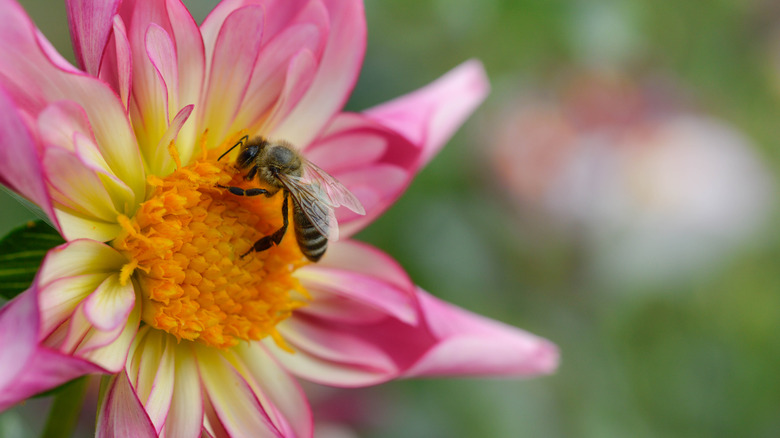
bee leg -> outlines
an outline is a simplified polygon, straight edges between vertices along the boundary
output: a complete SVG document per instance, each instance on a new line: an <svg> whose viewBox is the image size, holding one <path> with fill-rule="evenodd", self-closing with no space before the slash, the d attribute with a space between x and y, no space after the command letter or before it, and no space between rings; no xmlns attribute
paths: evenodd
<svg viewBox="0 0 780 438"><path fill-rule="evenodd" d="M282 207L282 211L283 223L282 227L271 234L262 238L255 242L252 248L245 253L241 255L242 258L254 251L260 252L268 249L275 245L279 245L286 232L289 224L288 213L288 193L285 189Z"/></svg>
<svg viewBox="0 0 780 438"><path fill-rule="evenodd" d="M242 196L255 196L259 195L264 194L268 197L268 191L264 189L259 188L255 188L243 189L238 187L230 186L225 186L217 184L218 187L226 189L231 193L235 195Z"/></svg>

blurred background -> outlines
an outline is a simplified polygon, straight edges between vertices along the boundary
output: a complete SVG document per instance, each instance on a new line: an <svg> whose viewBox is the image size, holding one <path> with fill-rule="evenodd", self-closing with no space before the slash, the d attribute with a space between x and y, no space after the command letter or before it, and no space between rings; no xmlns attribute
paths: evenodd
<svg viewBox="0 0 780 438"><path fill-rule="evenodd" d="M389 212L357 237L395 256L421 287L450 302L548 338L561 347L561 367L555 375L529 380L452 379L399 381L368 389L342 391L310 386L324 437L716 437L780 437L780 232L774 228L780 151L780 6L773 0L419 0L366 0L369 39L363 72L347 109L358 111L421 87L470 57L483 60L494 88L488 99ZM72 59L63 5L45 0L21 2L54 46ZM0 436L36 436L47 400L37 399L0 415ZM31 217L24 209L0 192L0 235ZM189 1L195 18L202 19L215 2Z"/></svg>

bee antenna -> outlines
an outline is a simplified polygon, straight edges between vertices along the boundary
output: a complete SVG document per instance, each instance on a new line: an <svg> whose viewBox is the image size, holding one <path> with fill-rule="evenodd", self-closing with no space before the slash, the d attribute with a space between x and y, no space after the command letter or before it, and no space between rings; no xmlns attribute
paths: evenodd
<svg viewBox="0 0 780 438"><path fill-rule="evenodd" d="M248 135L244 135L238 142L225 152L219 156L218 161L233 150L236 147L243 144L244 142L248 140Z"/></svg>

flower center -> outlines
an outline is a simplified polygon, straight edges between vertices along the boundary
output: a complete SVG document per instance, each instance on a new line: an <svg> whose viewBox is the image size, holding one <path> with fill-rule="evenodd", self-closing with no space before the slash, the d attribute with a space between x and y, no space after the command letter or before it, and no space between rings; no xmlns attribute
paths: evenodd
<svg viewBox="0 0 780 438"><path fill-rule="evenodd" d="M254 242L280 228L282 224L281 192L270 199L263 196L239 197L216 185L246 187L247 183L228 161L205 157L186 167L179 165L177 170L165 178L148 177L154 191L132 219L120 218L124 231L111 245L125 253L130 261L123 270L122 281L127 281L133 272L143 299L142 321L155 328L166 331L180 339L194 340L223 349L236 345L239 340L258 340L270 335L283 347L285 343L274 327L289 316L293 310L305 304L306 291L292 275L295 270L307 263L296 243L294 233L288 231L279 246L241 256L251 249Z"/></svg>

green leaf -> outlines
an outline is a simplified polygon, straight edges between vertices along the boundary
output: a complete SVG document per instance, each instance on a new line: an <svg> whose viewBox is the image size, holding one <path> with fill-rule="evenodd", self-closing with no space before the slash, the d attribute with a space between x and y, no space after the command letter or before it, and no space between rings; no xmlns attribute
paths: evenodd
<svg viewBox="0 0 780 438"><path fill-rule="evenodd" d="M32 221L13 230L0 241L0 296L10 299L27 289L32 282L40 266L42 260L48 250L65 242L55 229L42 221Z"/></svg>

